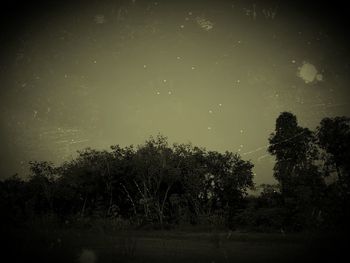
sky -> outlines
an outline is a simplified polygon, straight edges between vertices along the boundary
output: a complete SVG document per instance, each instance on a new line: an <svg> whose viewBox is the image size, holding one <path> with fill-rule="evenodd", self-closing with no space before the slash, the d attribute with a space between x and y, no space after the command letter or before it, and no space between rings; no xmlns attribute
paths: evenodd
<svg viewBox="0 0 350 263"><path fill-rule="evenodd" d="M277 1L153 1L132 0L128 1L47 1L26 6L16 0L3 9L1 19L1 35L0 141L2 148L0 152L0 179L17 173L25 177L28 173L28 162L32 160L47 160L58 164L76 157L76 152L85 148L108 149L112 145L118 144L122 146L142 144L146 139L159 133L167 136L170 143L190 143L212 150L237 152L245 159L254 162L255 180L257 184L274 182L272 169L275 161L267 152L268 137L274 130L276 117L283 111L294 112L301 126L314 129L323 117L350 116L349 57L345 5L334 1L330 4Z"/></svg>

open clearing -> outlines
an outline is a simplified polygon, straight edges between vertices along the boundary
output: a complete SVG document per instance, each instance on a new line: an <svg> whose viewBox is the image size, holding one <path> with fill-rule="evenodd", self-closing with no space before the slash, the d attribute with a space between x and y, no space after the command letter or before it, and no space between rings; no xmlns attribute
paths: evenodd
<svg viewBox="0 0 350 263"><path fill-rule="evenodd" d="M81 262L86 263L111 262L192 262L207 262L211 263L226 262L307 262L326 261L333 261L346 251L344 242L334 235L318 234L296 234L262 233L216 232L194 233L175 231L130 231L107 233L99 231L57 230L48 231L42 228L40 231L24 230L7 231L7 235L2 235L4 251L8 254L9 262L47 262Z"/></svg>

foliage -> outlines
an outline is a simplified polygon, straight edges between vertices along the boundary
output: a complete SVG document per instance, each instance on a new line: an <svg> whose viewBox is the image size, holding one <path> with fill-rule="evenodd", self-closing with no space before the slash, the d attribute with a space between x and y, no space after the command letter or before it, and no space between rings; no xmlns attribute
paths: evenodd
<svg viewBox="0 0 350 263"><path fill-rule="evenodd" d="M237 153L211 151L188 144L169 144L166 137L160 135L150 138L138 147L113 145L109 151L87 148L79 152L76 158L57 166L45 161L30 161L30 174L26 180L13 176L0 182L0 208L2 212L1 222L4 226L13 224L18 225L28 221L52 222L66 226L101 229L103 231L123 229L132 227L145 228L170 228L189 225L209 226L210 229L225 227L232 229L243 228L259 231L292 231L330 228L334 229L347 227L347 223L350 218L350 178L349 174L350 144L350 128L349 117L324 118L315 132L300 126L295 115L289 112L282 112L276 120L275 130L269 138L268 152L277 158L274 169L274 176L277 181L276 185L261 185L261 194L256 197L248 196L248 189L254 189L252 161L243 160ZM325 179L333 176L336 180L326 183Z"/></svg>
<svg viewBox="0 0 350 263"><path fill-rule="evenodd" d="M79 152L76 158L57 167L48 162L30 162L31 174L27 182L15 177L2 183L4 209L12 210L4 204L19 203L18 209L24 215L36 215L55 214L63 221L67 220L84 222L89 223L83 218L99 219L124 218L133 224L142 226L150 224L161 228L173 224L188 223L197 224L205 221L213 223L225 222L229 225L231 217L223 221L225 208L233 214L246 194L247 189L253 186L252 162L242 160L239 155L227 152L221 153L210 151L187 144L179 144L169 145L166 137L159 135L155 138L151 137L144 143L135 148L131 146L123 148L117 145L111 147L111 151L99 151L88 148ZM25 188L23 193L17 189ZM4 196L13 192L12 196ZM17 216L12 211L11 216Z"/></svg>

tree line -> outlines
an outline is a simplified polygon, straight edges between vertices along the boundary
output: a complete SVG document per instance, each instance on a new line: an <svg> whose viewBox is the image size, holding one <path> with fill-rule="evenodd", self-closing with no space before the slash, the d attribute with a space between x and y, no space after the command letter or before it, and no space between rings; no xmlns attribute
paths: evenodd
<svg viewBox="0 0 350 263"><path fill-rule="evenodd" d="M282 112L277 119L275 130L269 138L268 152L275 157L274 176L278 183L274 185L255 186L253 180L253 162L242 159L238 153L211 151L188 144L177 144L169 145L167 138L161 135L150 137L143 145L122 147L118 145L111 146L110 150L96 150L88 148L78 152L77 157L58 166L46 161L31 161L29 178L23 179L15 175L0 182L0 204L2 224L22 224L38 217L53 216L59 222L92 222L98 219L138 227L147 226L163 228L187 225L206 225L227 227L231 229L242 228L261 231L279 230L290 231L318 228L340 228L346 226L346 222L349 218L349 189L350 119L346 117L324 118L314 132L298 125L296 116L289 112ZM261 187L263 191L257 196L248 196L248 190Z"/></svg>

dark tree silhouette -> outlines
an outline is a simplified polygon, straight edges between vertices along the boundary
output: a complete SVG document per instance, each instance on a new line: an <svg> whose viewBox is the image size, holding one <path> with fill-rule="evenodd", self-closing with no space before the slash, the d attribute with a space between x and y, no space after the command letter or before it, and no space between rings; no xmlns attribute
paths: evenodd
<svg viewBox="0 0 350 263"><path fill-rule="evenodd" d="M282 112L276 120L275 132L269 138L270 145L268 151L276 157L276 163L274 169L274 176L279 182L281 189L281 193L286 207L291 212L290 218L294 218L294 222L299 228L303 221L312 224L312 217L316 218L320 210L320 194L324 186L324 181L320 173L316 164L318 157L318 153L313 132L308 129L299 126L295 115L289 112Z"/></svg>
<svg viewBox="0 0 350 263"><path fill-rule="evenodd" d="M319 146L323 151L323 159L325 166L324 172L326 176L333 174L337 174L337 180L327 187L326 196L324 204L325 215L327 219L328 224L333 227L340 227L338 226L349 228L348 224L350 217L350 161L350 118L344 117L337 117L333 118L324 118L317 129L317 142Z"/></svg>
<svg viewBox="0 0 350 263"><path fill-rule="evenodd" d="M324 118L321 122L319 127L317 127L317 132L318 146L325 151L327 155L325 156L326 166L331 173L334 168L340 181L348 186L349 186L350 158L350 118L344 117L336 117L334 118Z"/></svg>

